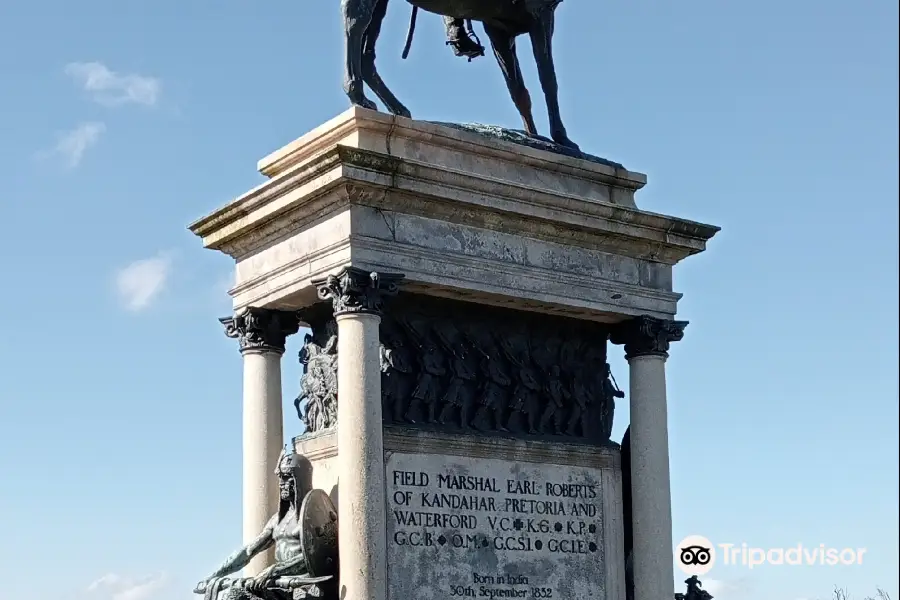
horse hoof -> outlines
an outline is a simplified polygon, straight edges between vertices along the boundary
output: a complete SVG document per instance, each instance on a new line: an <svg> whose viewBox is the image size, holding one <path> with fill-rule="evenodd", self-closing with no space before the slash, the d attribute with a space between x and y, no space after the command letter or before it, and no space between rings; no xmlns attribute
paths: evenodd
<svg viewBox="0 0 900 600"><path fill-rule="evenodd" d="M351 100L351 103L356 106L367 109L377 111L378 107L374 102L363 96L359 98Z"/></svg>
<svg viewBox="0 0 900 600"><path fill-rule="evenodd" d="M574 142L567 137L568 136L562 135L564 136L553 137L554 141L559 145L575 151L580 151L580 147Z"/></svg>
<svg viewBox="0 0 900 600"><path fill-rule="evenodd" d="M403 117L410 119L412 118L410 111L406 108L402 106L394 108L391 112L395 115Z"/></svg>

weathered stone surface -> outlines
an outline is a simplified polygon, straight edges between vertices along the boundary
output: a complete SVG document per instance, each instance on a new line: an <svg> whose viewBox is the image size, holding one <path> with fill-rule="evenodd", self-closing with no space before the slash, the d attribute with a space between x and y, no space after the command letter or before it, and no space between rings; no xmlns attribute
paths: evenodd
<svg viewBox="0 0 900 600"><path fill-rule="evenodd" d="M635 469L634 499L636 572L638 597L667 598L671 587L671 528L665 422L664 348L679 332L652 328L654 344L646 345L617 324L639 316L645 323L672 323L680 295L672 288L673 265L703 250L718 227L639 210L633 198L647 178L616 165L580 160L453 128L352 109L262 161L259 169L271 179L190 226L206 247L229 254L236 262L235 309L251 306L294 312L312 329L301 356L306 372L297 408L317 398L314 411L300 414L313 432L294 441L314 465L313 480L330 495L348 525L341 536L342 585L349 600L439 600L459 597L623 600L626 596L621 472L618 446L607 443L615 394L603 388L606 342L611 331L632 358L630 389L636 454L651 468ZM416 297L417 310L397 312L343 314L339 353L333 306L322 303L315 285L349 266L367 272L405 274L402 296ZM477 401L492 381L504 389L501 411L479 422ZM493 313L505 307L553 327L501 326ZM419 311L429 302L456 301L467 310L440 315ZM369 304L340 292L340 306L369 309ZM572 418L578 401L590 397L589 418ZM480 489L453 489L453 482L491 481ZM574 327L556 327L560 317L573 317ZM251 449L246 460L259 461L264 451ZM402 361L403 346L414 348L412 360ZM348 399L337 403L335 378ZM412 406L411 397L438 410ZM491 363L509 376L488 373Z"/></svg>
<svg viewBox="0 0 900 600"><path fill-rule="evenodd" d="M606 586L602 473L600 469L449 456L395 453L390 455L385 464L388 506L388 579L390 600L469 598L550 598L565 599L608 598Z"/></svg>
<svg viewBox="0 0 900 600"><path fill-rule="evenodd" d="M700 252L719 228L636 209L633 194L647 182L645 176L614 166L568 157L445 126L352 109L262 160L259 168L272 179L190 226L207 247L223 251L236 259L236 286L231 292L237 308L254 305L297 310L318 300L312 282L350 265L371 271L405 273L405 289L441 296L609 322L643 314L672 319L680 295L672 289L671 267L686 257Z"/></svg>
<svg viewBox="0 0 900 600"><path fill-rule="evenodd" d="M266 176L275 177L321 153L334 144L341 144L442 167L448 170L468 171L477 176L529 186L535 189L569 193L602 201L611 201L634 207L633 192L646 184L646 176L610 163L605 164L550 152L451 126L391 116L359 108L352 108L259 161L258 170Z"/></svg>
<svg viewBox="0 0 900 600"><path fill-rule="evenodd" d="M390 600L442 600L457 597L438 589L442 582L462 580L457 574L461 570L474 586L473 572L497 575L506 565L510 573L529 564L550 567L550 586L558 584L553 569L559 566L564 574L580 572L589 575L593 584L586 595L565 596L561 591L553 595L554 599L587 598L602 600L622 600L625 596L622 482L618 448L537 442L411 430L403 427L385 426L384 437L387 513L386 533L388 544L388 583ZM554 519L552 535L514 532L511 538L529 534L536 540L540 539L542 548L531 552L498 550L469 553L464 549L450 547L442 552L435 546L400 547L392 541L395 531L416 529L397 525L395 492L413 492L409 502L421 507L419 494L430 489L393 482L393 470L434 473L461 467L467 469L466 474L505 477L503 485L516 478L542 481L546 497L546 483L597 481L598 497L582 503L596 507L598 518L574 517L597 525L596 532L573 537L587 540L586 554L550 552L546 540L572 537L556 535ZM315 486L332 491L332 498L337 502L341 477L336 468L338 450L335 432L298 436L293 442L297 452L304 452L314 465L313 480ZM513 495L502 490L498 493L464 492L466 496L493 497L497 512L477 511L472 513L484 524L487 517L515 517L515 512L506 512L506 497L529 500L533 498L521 494ZM450 558L460 558L453 567L454 580L442 574ZM425 511L461 514L472 512L429 507ZM415 552L444 561L432 564L425 559L412 558ZM398 570L398 566L417 562L417 571ZM530 575L528 589L549 586L535 579L532 586ZM487 535L492 530L479 527L474 531ZM411 504L400 504L399 508L412 511ZM417 529L422 533L435 530L424 526ZM597 550L591 553L589 543L597 543ZM491 569L485 569L480 560L486 560ZM440 491L435 478L432 487Z"/></svg>

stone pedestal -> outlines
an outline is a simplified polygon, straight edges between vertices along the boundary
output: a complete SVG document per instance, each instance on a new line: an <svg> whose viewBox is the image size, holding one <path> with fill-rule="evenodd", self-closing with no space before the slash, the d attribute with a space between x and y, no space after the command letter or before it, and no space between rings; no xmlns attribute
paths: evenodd
<svg viewBox="0 0 900 600"><path fill-rule="evenodd" d="M313 484L329 492L339 509L341 592L346 600L477 597L625 600L622 476L618 445L609 440L616 403L605 366L608 339L625 345L631 366L635 572L647 583L636 586L636 600L655 600L672 595L672 554L664 354L685 324L674 321L679 294L672 289L672 267L702 250L718 228L637 209L634 197L647 178L606 161L565 156L470 131L353 108L259 162L269 180L191 227L207 247L227 253L236 260L235 310L258 306L297 314L312 331L304 347L308 432L294 440L296 449L314 462Z"/></svg>

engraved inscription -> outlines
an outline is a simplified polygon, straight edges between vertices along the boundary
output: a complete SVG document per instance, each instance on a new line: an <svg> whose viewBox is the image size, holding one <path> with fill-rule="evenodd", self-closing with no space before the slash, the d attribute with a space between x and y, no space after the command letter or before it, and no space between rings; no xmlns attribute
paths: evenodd
<svg viewBox="0 0 900 600"><path fill-rule="evenodd" d="M600 469L442 456L394 453L386 461L389 584L391 600L406 598L548 598L559 599L604 598L603 518Z"/></svg>

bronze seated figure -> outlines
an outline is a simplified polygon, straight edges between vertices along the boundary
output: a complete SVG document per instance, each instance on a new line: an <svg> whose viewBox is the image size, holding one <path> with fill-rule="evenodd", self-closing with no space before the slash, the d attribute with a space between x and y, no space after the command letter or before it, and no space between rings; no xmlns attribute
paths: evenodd
<svg viewBox="0 0 900 600"><path fill-rule="evenodd" d="M338 568L337 535L337 510L328 495L321 490L311 488L311 466L308 460L292 452L289 454L282 452L276 472L279 479L280 500L278 513L273 515L257 538L231 556L209 577L196 585L195 593L204 595L205 600L295 600L303 598L318 598L322 600L336 600ZM241 570L256 556L272 547L275 549L275 562L256 576L231 578L225 577Z"/></svg>

